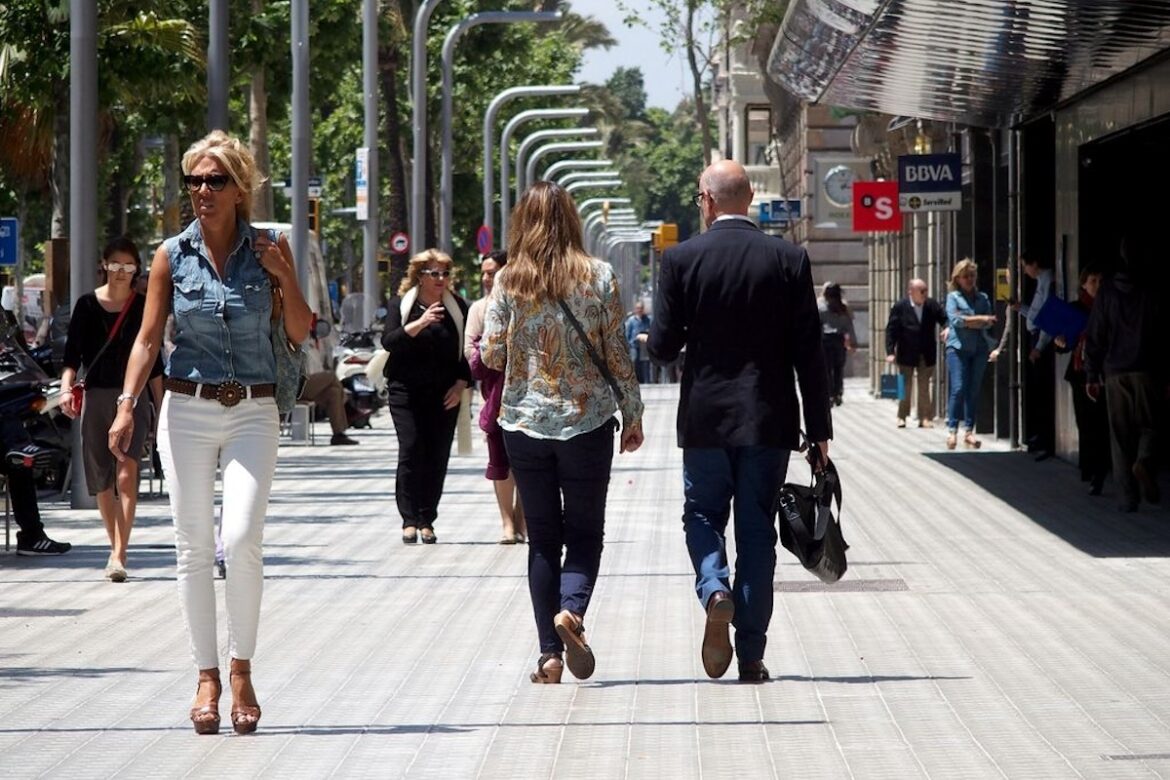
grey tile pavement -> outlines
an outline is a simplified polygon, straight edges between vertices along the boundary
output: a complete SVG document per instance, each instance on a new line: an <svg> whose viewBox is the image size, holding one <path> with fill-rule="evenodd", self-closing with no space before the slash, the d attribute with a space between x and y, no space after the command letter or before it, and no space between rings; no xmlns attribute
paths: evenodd
<svg viewBox="0 0 1170 780"><path fill-rule="evenodd" d="M527 548L499 546L494 502L482 474L483 448L453 460L434 547L401 545L391 491L395 443L386 415L358 434L361 447L283 446L266 536L267 581L255 681L265 714L255 737L196 737L185 720L194 682L174 587L172 535L165 501L145 500L131 550L131 581L121 586L102 581L106 542L96 515L49 503L44 516L51 533L76 545L60 560L0 556L0 777L23 777L800 778L1101 778L1170 776L1170 562L1170 514L1159 509L1121 516L1111 497L1088 499L1067 463L1034 461L988 442L981 452L945 451L942 430L894 429L892 403L872 400L855 384L836 413L838 436L832 451L843 476L851 568L839 587L821 587L782 553L767 663L776 679L761 687L705 679L697 653L703 625L680 529L681 457L673 442L674 388L648 387L647 444L639 453L616 457L602 574L588 621L599 669L589 682L534 687L526 679L537 653L524 574Z"/></svg>

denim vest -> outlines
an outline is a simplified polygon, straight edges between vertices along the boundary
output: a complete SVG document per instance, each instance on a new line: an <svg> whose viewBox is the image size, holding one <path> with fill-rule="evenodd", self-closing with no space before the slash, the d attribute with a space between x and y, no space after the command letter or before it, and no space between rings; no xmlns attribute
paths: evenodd
<svg viewBox="0 0 1170 780"><path fill-rule="evenodd" d="M168 361L167 376L202 383L217 384L233 380L246 385L275 382L275 359L270 339L271 285L267 272L260 264L252 248L258 231L242 220L237 222L238 241L226 264L226 276L222 279L205 251L199 223L195 219L184 232L165 241L173 284L172 308L175 322L174 349Z"/></svg>

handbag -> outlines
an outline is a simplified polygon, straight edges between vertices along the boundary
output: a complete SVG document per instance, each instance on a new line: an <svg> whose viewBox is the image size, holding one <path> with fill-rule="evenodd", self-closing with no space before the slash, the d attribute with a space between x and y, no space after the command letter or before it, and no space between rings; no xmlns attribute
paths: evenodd
<svg viewBox="0 0 1170 780"><path fill-rule="evenodd" d="M306 367L307 357L305 352L290 342L285 331L283 311L283 292L275 275L269 274L272 290L272 308L270 333L276 368L275 395L277 409L280 414L286 414L292 411L303 389L306 379Z"/></svg>
<svg viewBox="0 0 1170 780"><path fill-rule="evenodd" d="M900 372L896 374L891 374L887 373L880 376L880 397L886 399L903 400L905 396L905 377Z"/></svg>
<svg viewBox="0 0 1170 780"><path fill-rule="evenodd" d="M78 377L71 388L71 397L73 406L79 416L82 411L85 397L85 378L89 372L111 345L127 315L137 293L132 289L115 322L108 334L105 342L99 351L91 361L78 372Z"/></svg>
<svg viewBox="0 0 1170 780"><path fill-rule="evenodd" d="M605 362L598 353L581 324L573 314L564 300L559 300L558 302L566 317L574 328L583 342L590 357L610 387L619 405L624 399L624 394Z"/></svg>
<svg viewBox="0 0 1170 780"><path fill-rule="evenodd" d="M849 547L842 534L839 518L841 508L842 492L839 474L831 460L821 464L820 449L814 444L808 444L812 455L813 485L785 483L778 492L772 509L778 514L779 534L782 545L796 556L802 566L823 582L831 584L840 580L847 568L846 552ZM836 514L832 509L836 501Z"/></svg>

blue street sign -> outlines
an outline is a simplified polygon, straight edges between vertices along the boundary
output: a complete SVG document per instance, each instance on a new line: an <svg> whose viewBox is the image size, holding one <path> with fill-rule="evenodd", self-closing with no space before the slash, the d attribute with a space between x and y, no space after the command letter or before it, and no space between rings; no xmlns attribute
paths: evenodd
<svg viewBox="0 0 1170 780"><path fill-rule="evenodd" d="M782 199L762 202L758 204L759 222L762 225L778 226L783 227L794 221L798 221L801 217L801 201L797 199Z"/></svg>
<svg viewBox="0 0 1170 780"><path fill-rule="evenodd" d="M15 218L0 218L0 266L15 266L18 260L19 248L19 221Z"/></svg>

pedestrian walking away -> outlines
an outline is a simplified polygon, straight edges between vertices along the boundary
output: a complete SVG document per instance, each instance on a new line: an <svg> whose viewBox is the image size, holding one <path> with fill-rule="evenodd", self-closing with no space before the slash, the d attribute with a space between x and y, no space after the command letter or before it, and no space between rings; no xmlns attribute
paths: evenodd
<svg viewBox="0 0 1170 780"><path fill-rule="evenodd" d="M734 161L719 161L703 171L695 199L709 230L665 251L648 344L651 359L666 364L686 348L677 419L679 445L683 450L683 529L695 573L695 589L707 620L700 653L705 673L716 679L726 672L734 655L728 625L735 628L734 649L740 681L761 683L770 677L764 659L773 602L777 531L771 506L786 474L790 453L799 446L801 405L806 434L827 459L832 430L829 389L821 341L822 328L807 252L780 238L764 235L746 215L754 197L745 169ZM734 505L737 558L732 582L724 535Z"/></svg>
<svg viewBox="0 0 1170 780"><path fill-rule="evenodd" d="M512 473L503 438L503 431L498 422L504 379L503 373L487 367L482 360L480 349L486 311L496 274L507 264L507 252L495 251L484 258L481 264L481 285L483 296L471 305L468 315L464 344L464 352L474 378L478 382L484 400L478 422L485 435L488 453L488 460L485 477L492 482L502 525L502 533L498 543L507 545L526 542L526 525L522 506Z"/></svg>
<svg viewBox="0 0 1170 780"><path fill-rule="evenodd" d="M402 520L402 542L412 544L419 540L429 545L437 540L434 530L457 422L464 393L471 381L470 369L463 353L465 323L469 305L451 290L453 263L449 256L433 248L412 257L397 296L390 300L382 343L389 354L384 370L387 381L389 405L399 446L395 483L396 505Z"/></svg>
<svg viewBox="0 0 1170 780"><path fill-rule="evenodd" d="M222 131L214 131L188 148L182 159L183 178L196 218L180 235L167 239L158 249L152 263L143 320L128 361L122 393L116 398L117 413L109 432L109 449L123 462L135 430L134 409L161 346L168 312L174 309L174 349L169 359L158 431L159 449L168 483L174 524L179 592L199 681L190 716L197 734L218 734L220 683L213 570L215 565L215 489L217 469L222 472L222 535L229 577L225 591L229 630L231 721L237 734L254 732L262 715L251 680L251 662L257 642L263 581L261 541L277 455L279 420L275 398L276 360L272 342L274 284L283 292L284 337L297 346L306 340L313 315L301 294L288 242L257 232L249 223L252 194L263 180L246 145Z"/></svg>
<svg viewBox="0 0 1170 780"><path fill-rule="evenodd" d="M514 210L509 232L508 265L500 274L487 308L481 354L486 366L504 372L499 422L524 509L529 535L528 580L540 648L536 669L529 677L535 683L559 683L565 666L578 680L592 676L596 659L587 640L584 622L600 567L617 410L621 412L620 452L633 452L641 446L643 405L623 331L624 314L618 280L611 266L585 253L578 209L568 193L556 184L541 181L527 190Z"/></svg>
<svg viewBox="0 0 1170 780"><path fill-rule="evenodd" d="M928 296L928 287L924 280L916 278L909 281L906 296L891 308L886 330L886 362L897 366L902 377L904 391L897 408L897 427L904 428L911 409L912 385L917 389L915 393L919 427L932 428L936 408L933 396L933 381L938 352L937 327L946 327L947 321L944 309L937 301Z"/></svg>
<svg viewBox="0 0 1170 780"><path fill-rule="evenodd" d="M123 386L126 364L144 316L145 298L136 294L134 286L140 274L140 254L135 244L125 237L114 238L103 251L100 267L106 283L78 299L71 314L61 377L60 410L71 419L80 417L82 458L89 495L94 496L110 542L110 552L103 574L113 583L127 580L127 550L137 508L140 460L148 437L152 432L162 397L162 360L157 356L150 371L150 397L134 407L135 428L126 459L119 462L108 447L108 432L117 411L115 401ZM74 390L83 390L76 400Z"/></svg>
<svg viewBox="0 0 1170 780"><path fill-rule="evenodd" d="M640 383L647 383L652 381L652 366L645 345L652 318L645 311L645 303L640 299L635 302L633 311L626 320L624 327L625 336L630 352L631 359L634 363L636 376Z"/></svg>
<svg viewBox="0 0 1170 780"><path fill-rule="evenodd" d="M829 381L829 389L833 404L839 407L843 402L843 382L847 355L855 351L857 342L852 313L844 299L840 285L830 281L824 284L822 294L817 303L821 326L821 340Z"/></svg>

